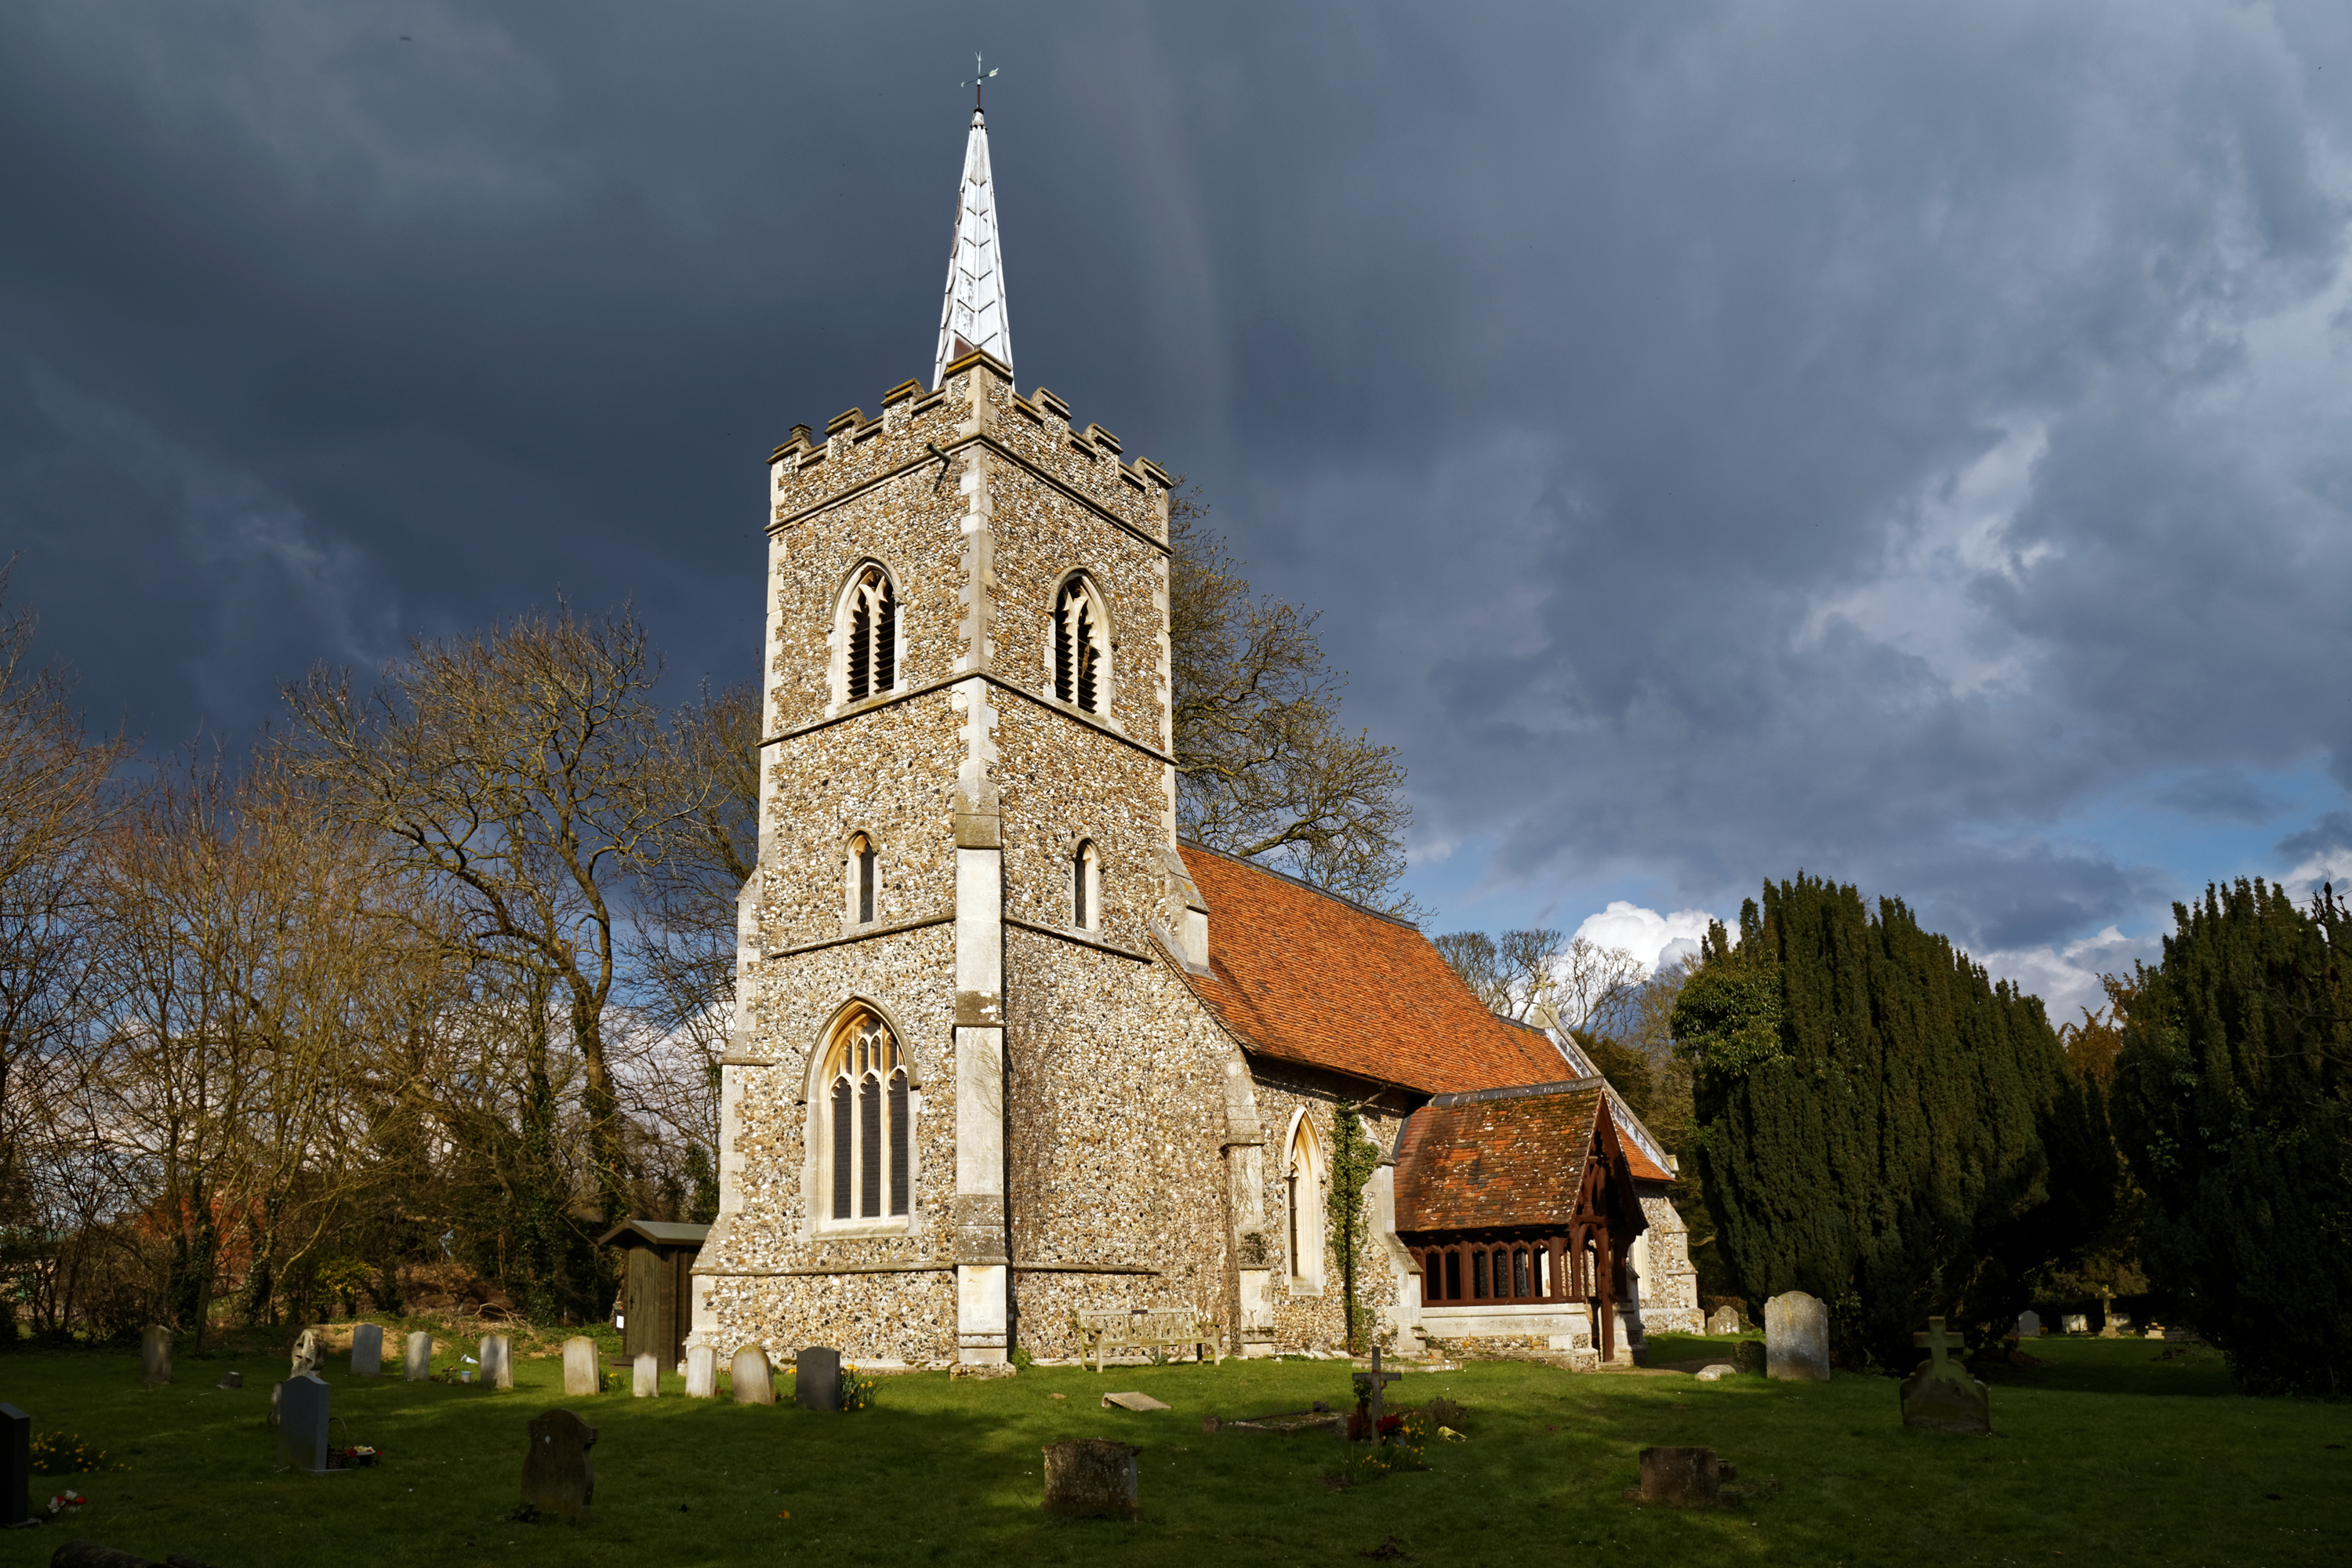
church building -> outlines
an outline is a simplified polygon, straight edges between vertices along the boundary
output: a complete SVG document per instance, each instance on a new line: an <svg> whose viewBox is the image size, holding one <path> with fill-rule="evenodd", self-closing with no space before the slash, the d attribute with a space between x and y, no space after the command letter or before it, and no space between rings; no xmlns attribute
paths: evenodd
<svg viewBox="0 0 2352 1568"><path fill-rule="evenodd" d="M1183 1310L1225 1354L1343 1350L1342 1263L1327 1217L1335 1111L1353 1106L1381 1156L1365 1194L1370 1247L1354 1267L1374 1337L1395 1355L1445 1350L1626 1361L1646 1328L1698 1329L1683 1227L1665 1194L1672 1163L1604 1080L1546 1034L1488 1013L1415 926L1179 838L1171 696L1169 475L1043 387L1017 394L985 125L972 115L933 372L774 448L770 480L758 868L739 900L738 1012L721 1072L721 1209L691 1269L693 1342L719 1351L830 1344L861 1365L976 1366L1077 1356L1079 1312Z"/></svg>

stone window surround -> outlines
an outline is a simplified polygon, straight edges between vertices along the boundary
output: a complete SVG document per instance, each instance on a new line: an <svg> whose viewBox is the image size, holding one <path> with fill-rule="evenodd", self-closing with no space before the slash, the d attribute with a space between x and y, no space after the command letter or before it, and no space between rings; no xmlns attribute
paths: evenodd
<svg viewBox="0 0 2352 1568"><path fill-rule="evenodd" d="M829 701L823 711L829 718L870 703L879 702L903 692L909 686L905 630L905 598L893 571L881 560L871 556L859 558L843 574L835 596L831 625L827 631ZM864 574L870 568L881 572L891 598L893 663L891 685L853 700L849 696L850 620Z"/></svg>
<svg viewBox="0 0 2352 1568"><path fill-rule="evenodd" d="M1080 837L1072 856L1072 931L1097 934L1103 930L1102 883L1099 852L1093 837Z"/></svg>
<svg viewBox="0 0 2352 1568"><path fill-rule="evenodd" d="M920 1070L905 1033L887 1009L867 997L853 996L835 1011L820 1033L817 1047L809 1052L802 1102L804 1110L803 1210L808 1238L821 1241L908 1236L915 1231L921 1206L917 1197L923 1188L921 1127L923 1110ZM842 1219L832 1218L830 1088L837 1054L862 1018L877 1019L898 1047L900 1068L908 1078L908 1213Z"/></svg>
<svg viewBox="0 0 2352 1568"><path fill-rule="evenodd" d="M1037 694L1051 705L1120 730L1125 727L1116 719L1116 654L1119 639L1100 571L1081 565L1065 572L1054 584L1048 595L1041 647L1043 682ZM1058 697L1057 630L1055 620L1063 596L1075 586L1083 593L1094 624L1097 658L1095 705L1090 709L1079 706L1075 700L1065 702Z"/></svg>
<svg viewBox="0 0 2352 1568"><path fill-rule="evenodd" d="M857 931L887 922L884 897L885 881L878 837L868 830L854 829L846 837L844 851L845 875L845 931ZM861 882L861 847L873 856L872 918L863 918L865 902Z"/></svg>
<svg viewBox="0 0 2352 1568"><path fill-rule="evenodd" d="M1320 1134L1304 1106L1294 1111L1283 1142L1286 1268L1286 1287L1290 1297L1318 1298L1324 1293L1325 1215L1323 1201L1328 1166ZM1300 1270L1300 1262L1307 1263L1309 1270Z"/></svg>

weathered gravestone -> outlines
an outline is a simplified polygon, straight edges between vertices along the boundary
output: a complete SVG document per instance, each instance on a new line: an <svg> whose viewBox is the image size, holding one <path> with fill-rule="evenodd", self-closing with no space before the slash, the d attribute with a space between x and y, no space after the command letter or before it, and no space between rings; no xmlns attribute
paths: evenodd
<svg viewBox="0 0 2352 1568"><path fill-rule="evenodd" d="M404 1381L425 1381L430 1378L434 1342L431 1333L422 1331L409 1333L404 1343Z"/></svg>
<svg viewBox="0 0 2352 1568"><path fill-rule="evenodd" d="M644 1352L635 1357L633 1365L633 1397L650 1398L658 1396L660 1372L658 1359L653 1352Z"/></svg>
<svg viewBox="0 0 2352 1568"><path fill-rule="evenodd" d="M687 1396L697 1398L716 1397L716 1350L707 1345L688 1346L686 1358Z"/></svg>
<svg viewBox="0 0 2352 1568"><path fill-rule="evenodd" d="M224 1390L239 1390L244 1386L241 1372L232 1370L225 1372L215 1387Z"/></svg>
<svg viewBox="0 0 2352 1568"><path fill-rule="evenodd" d="M596 1346L593 1341L585 1337L575 1336L567 1340L562 1346L564 1394L568 1397L592 1396L601 1392L601 1372Z"/></svg>
<svg viewBox="0 0 2352 1568"><path fill-rule="evenodd" d="M292 1348L289 1377L315 1374L322 1364L325 1352L323 1341L313 1329L305 1328L298 1336Z"/></svg>
<svg viewBox="0 0 2352 1568"><path fill-rule="evenodd" d="M2044 1333L2042 1324L2037 1313L2030 1310L2021 1314L2017 1321L2017 1335L2021 1339L2039 1338Z"/></svg>
<svg viewBox="0 0 2352 1568"><path fill-rule="evenodd" d="M1725 1505L1722 1483L1737 1475L1735 1466L1719 1459L1712 1448L1684 1447L1651 1447L1640 1451L1641 1485L1625 1490L1625 1499L1684 1509L1714 1509Z"/></svg>
<svg viewBox="0 0 2352 1568"><path fill-rule="evenodd" d="M504 1334L485 1334L480 1341L478 1360L482 1385L496 1389L511 1389L513 1385L510 1340Z"/></svg>
<svg viewBox="0 0 2352 1568"><path fill-rule="evenodd" d="M330 1387L313 1373L292 1377L277 1386L279 1424L279 1462L298 1470L325 1474L330 1436Z"/></svg>
<svg viewBox="0 0 2352 1568"><path fill-rule="evenodd" d="M1828 1320L1824 1304L1806 1292L1794 1291L1769 1298L1765 1313L1766 1373L1769 1378L1787 1381L1828 1381L1830 1374L1828 1352Z"/></svg>
<svg viewBox="0 0 2352 1568"><path fill-rule="evenodd" d="M823 1347L807 1347L799 1352L795 1359L794 1402L802 1407L830 1412L841 1410L841 1359L838 1350Z"/></svg>
<svg viewBox="0 0 2352 1568"><path fill-rule="evenodd" d="M172 1335L169 1330L161 1326L151 1326L142 1331L142 1382L150 1387L172 1383Z"/></svg>
<svg viewBox="0 0 2352 1568"><path fill-rule="evenodd" d="M597 1441L597 1431L572 1412L559 1409L547 1412L529 1422L530 1447L522 1470L522 1502L542 1510L577 1520L588 1517L595 1481L590 1451Z"/></svg>
<svg viewBox="0 0 2352 1568"><path fill-rule="evenodd" d="M354 1327L350 1357L350 1366L352 1376L373 1377L381 1374L383 1360L383 1333L381 1326L373 1323L362 1323Z"/></svg>
<svg viewBox="0 0 2352 1568"><path fill-rule="evenodd" d="M1738 1373L1752 1375L1764 1375L1767 1370L1767 1351L1763 1344L1752 1339L1739 1341L1733 1348L1733 1359Z"/></svg>
<svg viewBox="0 0 2352 1568"><path fill-rule="evenodd" d="M731 1366L731 1378L734 1401L739 1404L769 1405L773 1404L775 1399L771 1366L764 1350L757 1346L744 1346L737 1352Z"/></svg>
<svg viewBox="0 0 2352 1568"><path fill-rule="evenodd" d="M1087 1437L1044 1447L1044 1510L1069 1517L1106 1517L1130 1520L1141 1518L1138 1500L1138 1447L1121 1443Z"/></svg>
<svg viewBox="0 0 2352 1568"><path fill-rule="evenodd" d="M28 1415L10 1404L0 1404L0 1527L11 1527L23 1523L30 1515L31 1466L31 1420Z"/></svg>
<svg viewBox="0 0 2352 1568"><path fill-rule="evenodd" d="M1740 1328L1738 1315L1734 1309L1727 1305L1718 1308L1707 1321L1706 1332L1713 1336L1737 1335Z"/></svg>
<svg viewBox="0 0 2352 1568"><path fill-rule="evenodd" d="M2062 1327L2063 1332L2070 1334L2080 1334L2088 1332L2087 1315L2079 1313L2063 1315Z"/></svg>
<svg viewBox="0 0 2352 1568"><path fill-rule="evenodd" d="M1930 1318L1930 1331L1915 1336L1916 1344L1931 1351L1931 1357L1899 1384L1902 1415L1905 1426L1973 1435L1990 1433L1988 1385L1975 1380L1960 1363L1948 1359L1948 1352L1961 1348L1963 1341L1945 1332L1945 1318Z"/></svg>

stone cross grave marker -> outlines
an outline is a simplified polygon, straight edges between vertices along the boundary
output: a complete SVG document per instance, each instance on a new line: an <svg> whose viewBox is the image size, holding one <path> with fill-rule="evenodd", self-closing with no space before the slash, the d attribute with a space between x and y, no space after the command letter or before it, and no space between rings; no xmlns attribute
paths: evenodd
<svg viewBox="0 0 2352 1568"><path fill-rule="evenodd" d="M563 1390L566 1397L592 1396L601 1392L601 1372L595 1342L584 1336L575 1336L566 1340L562 1347L563 1363Z"/></svg>
<svg viewBox="0 0 2352 1568"><path fill-rule="evenodd" d="M653 1352L644 1352L635 1357L633 1365L633 1397L650 1398L658 1397L660 1372L658 1359Z"/></svg>
<svg viewBox="0 0 2352 1568"><path fill-rule="evenodd" d="M31 1419L27 1414L10 1404L0 1404L0 1527L12 1527L22 1523L30 1516L31 1461L30 1456Z"/></svg>
<svg viewBox="0 0 2352 1568"><path fill-rule="evenodd" d="M1828 1320L1824 1303L1807 1293L1794 1290L1768 1300L1765 1316L1767 1376L1780 1381L1829 1381Z"/></svg>
<svg viewBox="0 0 2352 1568"><path fill-rule="evenodd" d="M373 1323L362 1323L354 1327L350 1361L352 1375L362 1377L374 1377L381 1373L383 1363L383 1331L382 1326Z"/></svg>
<svg viewBox="0 0 2352 1568"><path fill-rule="evenodd" d="M1370 1372L1354 1373L1353 1381L1358 1395L1357 1415L1362 1424L1364 1437L1375 1442L1379 1440L1379 1424L1384 1416L1384 1384L1400 1380L1402 1374L1382 1370L1381 1350L1376 1344L1371 1351ZM1353 1432L1344 1432L1344 1436L1354 1436Z"/></svg>
<svg viewBox="0 0 2352 1568"><path fill-rule="evenodd" d="M1107 1440L1080 1438L1044 1447L1044 1510L1070 1517L1107 1517L1129 1520L1141 1518L1138 1500L1138 1447Z"/></svg>
<svg viewBox="0 0 2352 1568"><path fill-rule="evenodd" d="M1917 1346L1929 1350L1932 1355L1899 1384L1902 1418L1906 1426L1977 1435L1990 1433L1989 1389L1971 1376L1958 1362L1948 1359L1948 1352L1963 1347L1961 1338L1946 1333L1946 1319L1933 1316L1928 1331L1914 1335Z"/></svg>
<svg viewBox="0 0 2352 1568"><path fill-rule="evenodd" d="M314 1329L305 1328L297 1338L292 1348L289 1377L316 1373L323 1363L325 1345Z"/></svg>
<svg viewBox="0 0 2352 1568"><path fill-rule="evenodd" d="M697 1398L716 1397L716 1350L709 1345L692 1345L687 1349L687 1396Z"/></svg>
<svg viewBox="0 0 2352 1568"><path fill-rule="evenodd" d="M168 1384L173 1381L172 1360L172 1335L170 1330L160 1326L151 1326L142 1331L142 1383L151 1386Z"/></svg>
<svg viewBox="0 0 2352 1568"><path fill-rule="evenodd" d="M2021 1314L2017 1321L2017 1334L2021 1339L2040 1338L2043 1331L2042 1324L2037 1313L2030 1310Z"/></svg>
<svg viewBox="0 0 2352 1568"><path fill-rule="evenodd" d="M772 1405L775 1401L772 1371L764 1348L748 1344L738 1351L731 1365L731 1380L734 1401L740 1405Z"/></svg>
<svg viewBox="0 0 2352 1568"><path fill-rule="evenodd" d="M597 1431L569 1410L555 1409L534 1418L528 1424L530 1445L523 1467L521 1489L523 1501L541 1510L577 1520L588 1517L594 1486L592 1449L597 1439Z"/></svg>
<svg viewBox="0 0 2352 1568"><path fill-rule="evenodd" d="M412 1382L429 1380L435 1342L429 1332L416 1331L406 1336L404 1359L404 1380Z"/></svg>
<svg viewBox="0 0 2352 1568"><path fill-rule="evenodd" d="M2069 1334L2081 1334L2088 1331L2087 1314L2074 1313L2062 1316L2062 1331Z"/></svg>
<svg viewBox="0 0 2352 1568"><path fill-rule="evenodd" d="M485 1334L480 1341L478 1362L483 1386L498 1389L511 1389L513 1385L510 1340L503 1334Z"/></svg>
<svg viewBox="0 0 2352 1568"><path fill-rule="evenodd" d="M837 1413L841 1407L841 1359L838 1350L823 1347L807 1347L798 1352L795 1363L795 1403L802 1407Z"/></svg>
<svg viewBox="0 0 2352 1568"><path fill-rule="evenodd" d="M331 1390L314 1373L291 1377L278 1386L280 1420L279 1462L305 1472L326 1473L330 1432Z"/></svg>
<svg viewBox="0 0 2352 1568"><path fill-rule="evenodd" d="M1739 1321L1737 1310L1727 1305L1718 1308L1707 1321L1706 1331L1708 1334L1717 1336L1737 1334L1739 1331Z"/></svg>

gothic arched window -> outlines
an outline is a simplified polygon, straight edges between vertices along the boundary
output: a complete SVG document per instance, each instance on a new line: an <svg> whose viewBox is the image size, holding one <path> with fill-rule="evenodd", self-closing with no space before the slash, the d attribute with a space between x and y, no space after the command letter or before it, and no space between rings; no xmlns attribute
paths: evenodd
<svg viewBox="0 0 2352 1568"><path fill-rule="evenodd" d="M1084 931L1098 931L1101 925L1100 871L1097 851L1091 840L1081 840L1074 855L1072 868L1073 927Z"/></svg>
<svg viewBox="0 0 2352 1568"><path fill-rule="evenodd" d="M877 918L879 884L878 878L878 854L873 840L863 832L851 837L845 865L848 917L856 923L871 923Z"/></svg>
<svg viewBox="0 0 2352 1568"><path fill-rule="evenodd" d="M1319 1291L1323 1282L1324 1211L1321 1174L1321 1149L1311 1120L1302 1113L1295 1122L1286 1162L1285 1198L1291 1288L1299 1292Z"/></svg>
<svg viewBox="0 0 2352 1568"><path fill-rule="evenodd" d="M1083 575L1073 575L1057 594L1053 620L1053 650L1055 697L1088 713L1102 713L1108 693L1108 649L1106 622L1101 605L1090 583Z"/></svg>
<svg viewBox="0 0 2352 1568"><path fill-rule="evenodd" d="M856 701L892 691L898 684L897 654L898 628L895 593L889 575L877 564L868 563L858 571L842 605L840 630L845 647L844 700Z"/></svg>
<svg viewBox="0 0 2352 1568"><path fill-rule="evenodd" d="M824 1162L825 1215L833 1221L873 1220L907 1215L909 1206L911 1121L908 1075L898 1043L886 1023L863 1007L851 1015L837 1029L819 1078L819 1142Z"/></svg>

